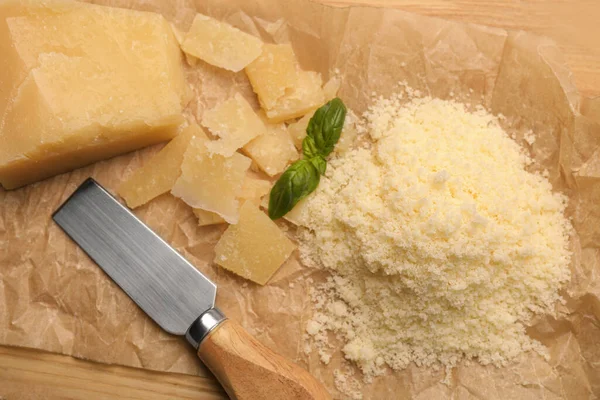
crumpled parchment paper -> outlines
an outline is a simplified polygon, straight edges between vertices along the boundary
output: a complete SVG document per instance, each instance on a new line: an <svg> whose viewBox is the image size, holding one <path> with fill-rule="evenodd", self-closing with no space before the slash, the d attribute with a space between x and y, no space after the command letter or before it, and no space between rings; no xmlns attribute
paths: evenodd
<svg viewBox="0 0 600 400"><path fill-rule="evenodd" d="M530 149L538 170L547 169L553 186L570 197L569 211L576 232L573 238L572 281L564 291L565 304L557 305L557 317L541 316L528 332L550 348L549 362L534 354L526 354L504 369L463 364L452 372L449 385L442 383L446 373L413 367L376 379L372 384L361 386L365 399L533 399L592 399L600 397L600 99L581 99L571 80L571 75L552 41L525 33L445 21L389 9L361 7L331 8L307 1L181 0L100 0L95 3L159 12L185 32L197 11L222 19L269 42L291 42L304 68L321 72L325 80L336 71L342 79L341 98L357 113L364 111L373 92L386 96L394 91L396 82L405 81L418 90L443 98L452 96L505 115L518 140ZM92 360L158 370L209 376L207 371L184 340L161 331L51 220L51 214L88 175L113 192L121 181L159 149L160 145L92 165L10 192L0 190L0 343L46 350ZM189 206L167 194L134 211L137 215L219 285L217 305L269 347L302 364L325 383L337 399L347 397L335 389L334 372L343 360L338 353L327 366L320 364L315 354L303 355L304 324L311 312L308 290L312 273L299 263L295 254L263 288L212 265L213 247L225 227L198 227ZM196 67L186 67L188 79L196 95L188 107L188 116L200 118L204 109L240 90L248 99L255 99L245 76L220 70L200 62ZM530 128L538 138L531 147L521 139Z"/></svg>

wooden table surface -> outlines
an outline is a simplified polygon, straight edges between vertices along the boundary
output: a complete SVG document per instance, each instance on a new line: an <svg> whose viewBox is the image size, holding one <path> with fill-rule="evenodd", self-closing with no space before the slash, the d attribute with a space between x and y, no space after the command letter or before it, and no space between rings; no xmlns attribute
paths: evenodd
<svg viewBox="0 0 600 400"><path fill-rule="evenodd" d="M126 367L112 366L78 360L65 356L24 349L0 346L0 400L41 399L99 399L200 399L204 400L225 399L225 394L213 379L177 374L161 373ZM600 18L600 0L319 0L325 3L338 6L366 4L399 8L408 11L466 22L471 22L510 29L520 29L552 37L562 50L573 73L576 84L585 96L600 96L600 29L597 23Z"/></svg>

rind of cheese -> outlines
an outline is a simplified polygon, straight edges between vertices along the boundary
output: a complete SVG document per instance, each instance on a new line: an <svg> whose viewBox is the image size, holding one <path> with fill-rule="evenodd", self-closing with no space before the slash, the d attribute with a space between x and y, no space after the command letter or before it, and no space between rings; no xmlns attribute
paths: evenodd
<svg viewBox="0 0 600 400"><path fill-rule="evenodd" d="M246 67L245 71L258 98L263 109L267 110L276 106L278 100L294 88L297 82L297 61L295 55L291 46L287 44L265 44L260 56Z"/></svg>
<svg viewBox="0 0 600 400"><path fill-rule="evenodd" d="M8 190L100 160L172 138L183 120L181 113L187 87L181 66L181 54L168 24L161 15L64 1L36 2L26 1L18 3L9 1L0 5L0 49L2 53L0 75L0 182Z"/></svg>
<svg viewBox="0 0 600 400"><path fill-rule="evenodd" d="M268 124L266 133L254 139L243 147L243 152L254 160L261 170L271 176L281 173L287 166L290 162L298 158L298 152L295 147L293 141L284 124Z"/></svg>
<svg viewBox="0 0 600 400"><path fill-rule="evenodd" d="M207 148L209 152L229 157L254 138L265 133L267 129L264 123L261 119L254 111L246 99L241 94L236 93L234 97L228 99L218 104L213 108L204 113L201 124L221 139L207 143Z"/></svg>
<svg viewBox="0 0 600 400"><path fill-rule="evenodd" d="M212 65L232 71L239 72L261 54L263 44L261 40L230 25L201 14L197 14L188 33L186 35L181 46L183 51L204 61Z"/></svg>
<svg viewBox="0 0 600 400"><path fill-rule="evenodd" d="M180 198L193 208L199 208L206 211L214 212L230 223L234 224L238 221L239 203L236 197L240 195L244 178L251 163L250 159L238 153L234 153L231 157L226 157L216 154L209 154L205 146L210 142L195 136L191 141L184 155L184 159L181 168L181 173L171 191L173 195Z"/></svg>
<svg viewBox="0 0 600 400"><path fill-rule="evenodd" d="M120 196L123 197L127 204L131 208L135 208L144 204L162 194L169 192L175 183L181 172L180 168L186 150L192 137L197 136L207 138L200 126L193 124L185 128L172 140L141 167L135 171L120 186L117 191Z"/></svg>
<svg viewBox="0 0 600 400"><path fill-rule="evenodd" d="M241 194L238 200L246 201L250 201L258 205L265 194L268 193L272 185L269 181L267 181L246 176L242 185ZM192 210L198 219L199 226L211 225L225 223L226 221L216 213L196 208Z"/></svg>
<svg viewBox="0 0 600 400"><path fill-rule="evenodd" d="M240 218L238 224L232 225L224 232L215 248L215 263L240 276L262 285L266 284L272 276L286 260L296 247L267 215L258 209L257 205L247 201L242 206L240 210Z"/></svg>

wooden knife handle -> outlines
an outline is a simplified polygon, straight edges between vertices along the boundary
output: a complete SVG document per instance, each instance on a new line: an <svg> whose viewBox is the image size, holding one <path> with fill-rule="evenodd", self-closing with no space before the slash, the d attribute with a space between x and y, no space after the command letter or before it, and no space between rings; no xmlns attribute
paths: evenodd
<svg viewBox="0 0 600 400"><path fill-rule="evenodd" d="M217 378L231 398L237 400L263 399L276 400L327 400L331 398L326 389L308 372L274 352L259 342L248 333L237 322L226 320L220 324L202 341L198 350L198 356Z"/></svg>

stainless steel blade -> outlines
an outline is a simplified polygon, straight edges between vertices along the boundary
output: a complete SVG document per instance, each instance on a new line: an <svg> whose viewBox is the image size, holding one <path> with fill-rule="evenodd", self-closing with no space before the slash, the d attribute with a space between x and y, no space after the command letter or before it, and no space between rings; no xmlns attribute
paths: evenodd
<svg viewBox="0 0 600 400"><path fill-rule="evenodd" d="M92 179L87 179L53 215L54 220L148 315L166 331L173 334L184 335L192 323L204 312L213 307L216 293L216 286L169 245L145 225L132 213Z"/></svg>

